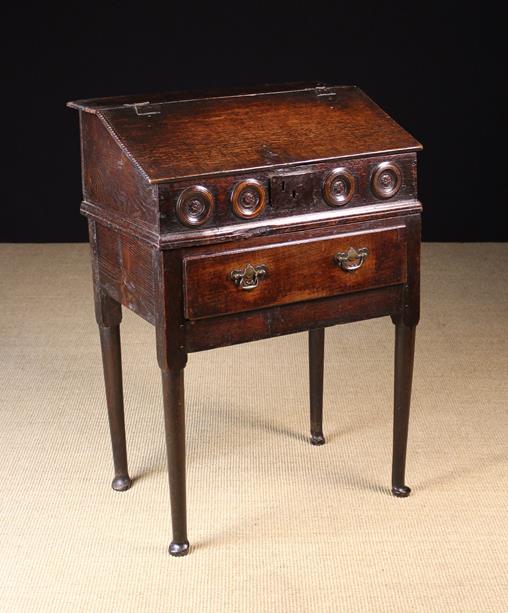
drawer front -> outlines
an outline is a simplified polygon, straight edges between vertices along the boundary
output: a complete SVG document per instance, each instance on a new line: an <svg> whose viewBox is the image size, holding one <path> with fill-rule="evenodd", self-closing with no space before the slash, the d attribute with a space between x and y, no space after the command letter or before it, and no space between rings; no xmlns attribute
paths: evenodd
<svg viewBox="0 0 508 613"><path fill-rule="evenodd" d="M316 238L223 252L216 255L190 255L184 258L184 314L187 319L196 319L327 297L352 292L404 283L406 279L406 249L405 226L386 229Z"/></svg>

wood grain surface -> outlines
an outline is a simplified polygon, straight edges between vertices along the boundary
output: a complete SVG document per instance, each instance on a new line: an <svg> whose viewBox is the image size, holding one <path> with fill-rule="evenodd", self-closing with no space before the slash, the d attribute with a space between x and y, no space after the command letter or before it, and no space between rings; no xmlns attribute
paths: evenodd
<svg viewBox="0 0 508 613"><path fill-rule="evenodd" d="M394 228L378 231L348 234L314 239L302 239L261 248L247 244L242 249L209 256L189 256L184 259L185 314L189 320L308 300L405 282L405 243L404 226ZM254 289L245 290L235 284L231 278L231 271L245 269L247 265L266 267L266 275ZM350 247L368 249L368 255L360 268L351 272L343 270L333 258L340 252L347 252Z"/></svg>
<svg viewBox="0 0 508 613"><path fill-rule="evenodd" d="M418 150L422 146L397 124L356 86L335 86L289 91L202 99L157 101L150 105L149 114L138 114L133 106L118 106L94 111L117 141L137 162L149 182L158 183L180 178L236 172L369 154ZM140 107L139 113L148 113L147 107Z"/></svg>

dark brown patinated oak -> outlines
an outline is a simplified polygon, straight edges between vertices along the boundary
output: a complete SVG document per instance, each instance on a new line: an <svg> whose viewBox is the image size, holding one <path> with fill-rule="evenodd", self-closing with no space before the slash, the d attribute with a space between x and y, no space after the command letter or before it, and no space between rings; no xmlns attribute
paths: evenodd
<svg viewBox="0 0 508 613"><path fill-rule="evenodd" d="M155 326L158 360L162 376L173 537L169 550L172 555L185 555L189 548L186 523L184 371L190 353L309 329L310 420L311 442L317 446L325 442L322 428L324 328L331 325L390 315L396 327L392 494L403 497L409 494L404 475L413 364L415 329L419 316L419 268L421 207L416 194L416 153L422 147L357 88L295 85L222 93L175 93L82 100L68 104L80 111L84 201L80 209L89 219L96 315L100 333L115 473L113 488L121 491L130 488L126 452L119 326L122 304Z"/></svg>

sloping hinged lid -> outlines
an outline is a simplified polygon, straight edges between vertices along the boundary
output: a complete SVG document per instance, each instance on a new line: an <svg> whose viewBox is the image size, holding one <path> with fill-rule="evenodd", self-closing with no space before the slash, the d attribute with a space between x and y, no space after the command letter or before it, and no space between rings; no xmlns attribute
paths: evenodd
<svg viewBox="0 0 508 613"><path fill-rule="evenodd" d="M364 155L419 150L422 146L395 122L358 88L353 86L335 87L307 88L181 100L171 94L148 97L117 97L69 102L69 106L98 116L121 148L150 183L159 183L177 179L225 174Z"/></svg>

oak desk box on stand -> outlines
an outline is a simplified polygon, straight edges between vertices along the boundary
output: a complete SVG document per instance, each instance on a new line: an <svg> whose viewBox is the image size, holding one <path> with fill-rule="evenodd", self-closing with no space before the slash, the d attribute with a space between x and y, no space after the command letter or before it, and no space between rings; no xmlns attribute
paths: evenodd
<svg viewBox="0 0 508 613"><path fill-rule="evenodd" d="M189 548L186 523L184 373L188 353L291 333L309 330L310 418L311 443L324 444L322 421L324 327L337 324L390 315L395 325L395 372L392 491L396 497L410 494L404 477L416 323L419 318L419 268L421 207L416 194L416 153L422 147L356 87L318 87L278 86L263 90L201 95L164 94L83 100L68 104L80 111L84 201L80 210L88 217L93 267L96 318L99 325L115 471L114 490L130 488L126 453L119 327L122 304L155 326L158 362L161 367L173 537L169 550L172 555L185 555Z"/></svg>

